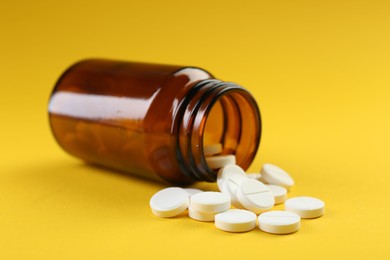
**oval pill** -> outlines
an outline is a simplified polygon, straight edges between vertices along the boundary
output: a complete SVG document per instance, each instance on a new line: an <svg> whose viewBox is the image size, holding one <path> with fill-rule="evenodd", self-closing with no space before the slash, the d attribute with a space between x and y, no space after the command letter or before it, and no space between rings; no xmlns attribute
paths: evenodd
<svg viewBox="0 0 390 260"><path fill-rule="evenodd" d="M258 216L259 229L265 232L276 234L286 234L295 232L299 230L301 225L301 217L296 214L291 212L285 211L271 211L262 214Z"/></svg>
<svg viewBox="0 0 390 260"><path fill-rule="evenodd" d="M160 217L173 217L179 215L187 209L189 202L189 196L187 192L183 189L178 187L170 187L159 191L153 195L150 201L150 206L153 214Z"/></svg>
<svg viewBox="0 0 390 260"><path fill-rule="evenodd" d="M256 227L256 215L252 212L246 210L238 209L231 209L229 210L215 215L215 226L220 229L225 231L232 232L244 232L252 230Z"/></svg>
<svg viewBox="0 0 390 260"><path fill-rule="evenodd" d="M206 160L206 161L210 169L219 169L227 165L232 164L236 164L236 157L233 155L218 155L216 156L207 157Z"/></svg>
<svg viewBox="0 0 390 260"><path fill-rule="evenodd" d="M253 179L249 179L242 182L237 190L237 198L242 205L247 209L257 214L270 209L274 206L274 196L268 187L261 182Z"/></svg>
<svg viewBox="0 0 390 260"><path fill-rule="evenodd" d="M325 204L322 200L315 198L304 196L300 196L302 197L296 197L288 199L285 203L285 210L288 211L295 213L301 217L302 218L315 218L319 217L323 215L325 210Z"/></svg>
<svg viewBox="0 0 390 260"><path fill-rule="evenodd" d="M207 192L203 192L195 194L196 195L191 196L190 201L190 207L195 210L203 212L213 213L225 211L229 209L231 205L231 199L229 195L220 192L216 192L208 191Z"/></svg>
<svg viewBox="0 0 390 260"><path fill-rule="evenodd" d="M285 187L287 189L291 188L294 184L294 181L288 173L282 169L272 164L268 163L264 164L261 170L261 174L262 174L261 180L269 184L273 184Z"/></svg>

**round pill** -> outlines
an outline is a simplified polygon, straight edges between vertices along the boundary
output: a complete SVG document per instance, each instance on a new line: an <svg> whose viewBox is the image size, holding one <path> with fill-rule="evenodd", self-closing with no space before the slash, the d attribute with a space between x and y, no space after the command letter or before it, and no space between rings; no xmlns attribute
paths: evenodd
<svg viewBox="0 0 390 260"><path fill-rule="evenodd" d="M303 196L299 197L296 197L288 199L285 203L285 210L288 211L295 213L301 217L302 218L316 218L322 216L324 213L325 204L322 200L315 198Z"/></svg>
<svg viewBox="0 0 390 260"><path fill-rule="evenodd" d="M215 214L217 214L218 213L210 212L206 212L198 211L194 209L191 207L189 207L188 210L189 217L195 220L207 222L211 222L214 221Z"/></svg>
<svg viewBox="0 0 390 260"><path fill-rule="evenodd" d="M272 211L261 214L258 218L259 229L265 232L276 234L285 234L292 233L298 231L301 225L301 221L300 217L296 214L291 212L285 211Z"/></svg>
<svg viewBox="0 0 390 260"><path fill-rule="evenodd" d="M274 196L275 202L275 204L280 204L286 201L287 197L287 189L284 188L284 187L277 185L267 184L266 186L269 188Z"/></svg>
<svg viewBox="0 0 390 260"><path fill-rule="evenodd" d="M282 169L272 164L268 163L264 164L261 170L262 177L260 178L265 182L269 184L273 184L285 187L287 189L291 188L294 184L294 181L288 173Z"/></svg>
<svg viewBox="0 0 390 260"><path fill-rule="evenodd" d="M232 232L244 232L252 230L256 227L256 215L252 212L246 210L238 209L231 209L229 210L215 215L215 226L220 229L225 231Z"/></svg>
<svg viewBox="0 0 390 260"><path fill-rule="evenodd" d="M226 165L232 164L236 164L236 157L233 155L218 155L216 156L208 157L207 156L206 161L208 165L211 169L219 169L225 166Z"/></svg>
<svg viewBox="0 0 390 260"><path fill-rule="evenodd" d="M194 188L185 188L184 190L191 196L204 191L202 191L202 190Z"/></svg>
<svg viewBox="0 0 390 260"><path fill-rule="evenodd" d="M268 187L261 182L253 179L249 179L242 182L237 190L237 197L240 203L247 209L257 214L268 210L274 206L274 196Z"/></svg>
<svg viewBox="0 0 390 260"><path fill-rule="evenodd" d="M218 171L217 178L217 184L221 192L228 194L231 198L231 203L236 207L241 208L242 206L238 200L236 196L236 191L239 186L243 181L248 179L246 174L244 170L240 167L239 166L234 164L230 164L225 166Z"/></svg>
<svg viewBox="0 0 390 260"><path fill-rule="evenodd" d="M203 151L205 156L209 156L219 154L222 152L222 144L220 143L215 144L206 145L203 147Z"/></svg>
<svg viewBox="0 0 390 260"><path fill-rule="evenodd" d="M203 192L195 194L196 195L191 196L190 201L190 207L195 210L203 212L209 212L207 213L215 212L213 213L225 211L229 209L231 205L231 200L229 195L220 192L216 192L208 191L207 192Z"/></svg>
<svg viewBox="0 0 390 260"><path fill-rule="evenodd" d="M173 217L179 215L187 209L189 201L189 196L187 192L183 189L178 187L169 187L171 188L166 188L160 191L153 195L150 201L150 206L153 214L160 217Z"/></svg>

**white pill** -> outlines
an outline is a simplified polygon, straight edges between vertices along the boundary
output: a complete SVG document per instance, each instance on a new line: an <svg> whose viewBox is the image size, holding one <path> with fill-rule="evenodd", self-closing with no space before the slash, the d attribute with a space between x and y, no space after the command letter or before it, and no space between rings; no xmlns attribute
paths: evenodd
<svg viewBox="0 0 390 260"><path fill-rule="evenodd" d="M242 205L247 209L257 214L265 211L271 209L274 205L274 197L270 189L261 182L253 179L249 179L242 182L237 190L237 198Z"/></svg>
<svg viewBox="0 0 390 260"><path fill-rule="evenodd" d="M199 221L210 222L214 221L214 218L217 213L213 212L206 212L198 211L194 209L191 207L188 208L189 217L191 218Z"/></svg>
<svg viewBox="0 0 390 260"><path fill-rule="evenodd" d="M203 192L195 194L196 195L191 196L190 201L190 207L195 210L203 212L213 213L225 211L229 209L231 205L231 200L229 195L220 192L216 192L206 191L208 192Z"/></svg>
<svg viewBox="0 0 390 260"><path fill-rule="evenodd" d="M236 157L233 155L218 155L216 156L208 157L207 156L206 161L208 165L211 169L219 169L225 166L226 165L232 164L236 164Z"/></svg>
<svg viewBox="0 0 390 260"><path fill-rule="evenodd" d="M284 188L284 187L277 185L267 184L266 186L269 188L274 196L275 202L275 204L280 204L285 202L287 198L287 189Z"/></svg>
<svg viewBox="0 0 390 260"><path fill-rule="evenodd" d="M205 156L209 156L219 154L222 152L222 144L220 143L215 144L206 145L203 147L203 151Z"/></svg>
<svg viewBox="0 0 390 260"><path fill-rule="evenodd" d="M233 206L240 208L242 208L242 206L238 200L236 196L236 191L239 186L243 181L248 179L246 174L244 170L240 167L239 166L234 164L230 164L225 166L218 171L217 178L217 184L221 192L228 194L231 198L231 202Z"/></svg>
<svg viewBox="0 0 390 260"><path fill-rule="evenodd" d="M287 189L291 188L294 184L294 181L288 173L282 169L272 164L267 163L263 165L261 172L262 176L261 179L266 183L273 184L285 187Z"/></svg>
<svg viewBox="0 0 390 260"><path fill-rule="evenodd" d="M295 232L299 230L301 225L301 218L296 214L291 212L285 211L271 211L262 214L258 216L259 229L266 232L276 234L286 234Z"/></svg>
<svg viewBox="0 0 390 260"><path fill-rule="evenodd" d="M262 180L261 179L262 175L259 173L247 173L247 177L250 179Z"/></svg>
<svg viewBox="0 0 390 260"><path fill-rule="evenodd" d="M252 230L256 227L256 215L252 212L246 210L238 209L231 209L227 211L222 213L220 213L215 215L215 226L220 229L225 231L232 232L244 232Z"/></svg>
<svg viewBox="0 0 390 260"><path fill-rule="evenodd" d="M189 196L187 192L183 189L178 187L172 187L161 190L153 195L150 201L150 206L153 214L160 217L173 217L179 215L187 209L189 202Z"/></svg>
<svg viewBox="0 0 390 260"><path fill-rule="evenodd" d="M187 191L190 196L194 195L198 193L203 192L202 190L194 188L186 188L183 190Z"/></svg>
<svg viewBox="0 0 390 260"><path fill-rule="evenodd" d="M301 218L316 218L322 216L324 213L325 204L322 200L310 197L300 196L302 197L296 197L288 199L285 203L285 210L288 211L298 214Z"/></svg>

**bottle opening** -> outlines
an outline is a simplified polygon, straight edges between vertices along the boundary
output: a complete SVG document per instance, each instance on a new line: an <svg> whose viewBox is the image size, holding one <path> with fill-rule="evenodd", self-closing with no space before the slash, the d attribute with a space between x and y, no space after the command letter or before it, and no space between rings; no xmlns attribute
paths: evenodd
<svg viewBox="0 0 390 260"><path fill-rule="evenodd" d="M261 132L261 123L259 109L252 95L247 91L236 84L223 82L216 80L207 80L209 81L199 83L196 93L188 97L189 101L185 111L181 125L179 143L180 149L179 160L183 162L183 172L187 175L196 180L205 181L215 181L218 169L214 169L208 165L204 151L205 147L210 145L221 144L222 148L221 155L234 155L236 158L236 163L244 169L247 169L253 160L258 148Z"/></svg>
<svg viewBox="0 0 390 260"><path fill-rule="evenodd" d="M260 137L260 120L258 111L256 111L257 105L252 103L254 101L247 98L247 93L239 91L229 91L219 97L215 103L211 107L210 111L206 117L203 135L203 150L208 147L214 146L221 143L222 148L221 155L235 155L236 159L236 164L245 169L249 167L257 151ZM214 156L205 154L205 156ZM214 172L218 169L212 169Z"/></svg>

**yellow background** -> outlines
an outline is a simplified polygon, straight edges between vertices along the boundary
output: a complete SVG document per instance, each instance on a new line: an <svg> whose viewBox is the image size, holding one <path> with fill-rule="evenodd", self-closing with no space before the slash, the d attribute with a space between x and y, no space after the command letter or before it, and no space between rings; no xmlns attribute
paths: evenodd
<svg viewBox="0 0 390 260"><path fill-rule="evenodd" d="M203 1L97 1L3 1L0 5L0 229L0 259L167 259L228 259L248 257L252 259L385 259L390 257L389 199L390 171L389 161L390 129L390 1L293 1ZM63 70L73 62L88 57L189 65L205 68L221 79L240 83L254 94L261 108L263 119L262 145L250 171L258 171L264 162L272 162L288 170L297 182L289 196L304 195L318 197L326 202L326 214L319 219L303 220L301 230L292 235L278 236L256 231L239 234L226 233L215 228L213 224L194 221L185 216L163 220L152 215L148 204L151 196L164 186L88 166L62 151L51 136L47 116L47 102L54 83ZM199 183L198 187L215 189L215 185Z"/></svg>

